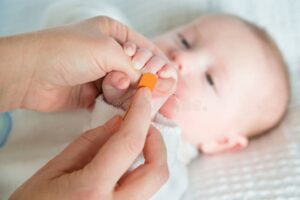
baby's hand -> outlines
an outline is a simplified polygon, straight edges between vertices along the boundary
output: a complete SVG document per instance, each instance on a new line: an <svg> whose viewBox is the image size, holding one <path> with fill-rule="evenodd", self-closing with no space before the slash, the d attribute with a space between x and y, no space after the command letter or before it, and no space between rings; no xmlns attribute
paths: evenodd
<svg viewBox="0 0 300 200"><path fill-rule="evenodd" d="M135 68L141 71L141 74L150 72L157 75L158 79L157 84L153 92L152 111L153 116L158 111L169 97L175 92L177 80L177 73L175 67L170 63L168 63L166 59L152 54L152 52L146 49L142 48L138 48L134 43L129 42L124 45L124 51L127 55L131 57L132 62ZM130 79L124 74L120 72L110 72L104 79L102 84L103 94L106 101L111 104L124 109L127 110L131 102L131 98L136 91L137 83L130 84Z"/></svg>

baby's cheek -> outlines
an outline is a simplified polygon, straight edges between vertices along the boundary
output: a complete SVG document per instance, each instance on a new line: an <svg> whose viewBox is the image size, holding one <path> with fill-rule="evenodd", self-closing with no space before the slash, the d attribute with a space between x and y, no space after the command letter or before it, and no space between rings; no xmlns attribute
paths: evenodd
<svg viewBox="0 0 300 200"><path fill-rule="evenodd" d="M182 128L183 136L186 140L196 146L201 143L202 140L207 136L208 132L205 128L206 124L205 123L202 119L204 117L202 113L198 111L198 109L193 106L189 103L187 102L183 103L181 98L180 101L178 111L175 118L175 122L177 122L180 126Z"/></svg>

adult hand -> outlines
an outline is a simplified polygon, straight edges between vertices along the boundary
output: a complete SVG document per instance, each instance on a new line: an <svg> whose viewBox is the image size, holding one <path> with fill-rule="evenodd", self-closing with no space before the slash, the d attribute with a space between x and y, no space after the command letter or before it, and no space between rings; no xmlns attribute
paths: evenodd
<svg viewBox="0 0 300 200"><path fill-rule="evenodd" d="M115 117L110 120L104 125L84 133L61 153L48 163L41 169L30 179L19 188L10 198L10 200L19 199L25 200L46 199L104 199L109 200L113 199L132 200L148 199L162 186L167 179L168 175L168 171L166 157L166 150L161 135L152 125L149 129L150 121L150 93L148 89L140 89L134 98L131 108L125 118ZM139 155L142 150L145 158L145 163L130 172L126 172Z"/></svg>
<svg viewBox="0 0 300 200"><path fill-rule="evenodd" d="M0 72L1 76L0 81L0 111L3 111L15 108L23 108L41 111L57 111L75 108L88 108L93 105L95 97L99 95L100 79L107 73L114 70L123 72L129 76L132 82L137 81L139 75L139 71L134 69L131 64L129 57L125 55L121 45L131 40L139 46L151 50L154 54L163 55L152 43L142 36L134 32L124 25L108 17L97 17L76 24L50 29L32 33L4 38L0 38Z"/></svg>

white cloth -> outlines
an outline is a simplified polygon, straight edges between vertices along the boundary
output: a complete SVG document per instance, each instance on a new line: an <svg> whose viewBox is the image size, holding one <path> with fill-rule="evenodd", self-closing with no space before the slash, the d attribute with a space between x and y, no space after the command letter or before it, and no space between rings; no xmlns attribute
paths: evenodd
<svg viewBox="0 0 300 200"><path fill-rule="evenodd" d="M197 154L197 150L190 145L181 140L181 130L176 124L159 114L157 114L154 119L152 124L158 129L163 137L164 141L166 145L168 162L169 171L170 175L168 181L152 199L155 200L167 200L165 199L179 200L182 196L186 190L188 186L188 181L187 168L186 164L194 158ZM112 117L116 115L124 116L124 111L121 109L108 104L103 100L102 95L96 99L95 107L91 115L91 120L86 129L91 129L99 126L103 124ZM133 164L133 168L139 166L144 160L142 156Z"/></svg>

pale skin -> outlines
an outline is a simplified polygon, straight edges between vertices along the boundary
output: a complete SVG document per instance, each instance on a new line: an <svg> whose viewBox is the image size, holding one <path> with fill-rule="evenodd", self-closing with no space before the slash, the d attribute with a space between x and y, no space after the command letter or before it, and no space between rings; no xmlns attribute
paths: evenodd
<svg viewBox="0 0 300 200"><path fill-rule="evenodd" d="M0 112L7 111L12 109L21 108L46 112L67 110L77 108L91 108L96 97L101 91L101 80L109 71L120 71L126 75L132 84L136 83L141 73L138 69L133 68L131 61L124 52L122 47L129 39L144 48L149 49L155 54L164 57L160 50L151 42L118 22L106 17L97 17L77 24L31 33L3 38L0 38ZM13 194L10 199L148 199L157 192L166 181L168 177L168 170L165 146L161 135L154 127L150 126L151 118L151 94L148 88L141 88L136 93L129 111L125 119L114 117L104 125L84 133L61 153L51 160ZM128 169L143 150L145 163L131 172L127 172Z"/></svg>
<svg viewBox="0 0 300 200"><path fill-rule="evenodd" d="M287 105L288 93L284 76L282 72L276 58L257 36L246 25L236 18L223 15L208 15L200 18L191 23L168 32L154 39L157 45L173 63L177 69L178 79L176 91L160 109L160 113L178 123L182 128L184 138L205 153L216 153L228 150L235 150L248 146L248 137L247 133L249 126L258 126L262 124L266 126L273 126L284 111ZM263 111L265 116L274 116L274 119L264 123L255 121ZM137 59L145 60L145 56L136 53L132 58L136 63L148 63ZM258 109L265 101L272 105L272 109L266 110ZM276 93L276 97L271 95L264 97L270 93ZM109 80L103 82L109 84ZM104 89L104 96L107 94ZM277 94L276 91L283 91Z"/></svg>
<svg viewBox="0 0 300 200"><path fill-rule="evenodd" d="M171 95L175 92L177 81L177 73L174 64L168 63L166 59L160 56L154 55L150 50L143 48L138 48L133 42L129 42L124 45L124 51L130 58L133 64L137 69L141 69L141 73L152 73L156 75L158 79L157 84L153 92L152 101L152 116L158 111ZM105 100L109 103L127 110L130 105L132 96L135 92L137 88L136 84L130 86L130 80L121 72L111 72L104 78L102 87Z"/></svg>
<svg viewBox="0 0 300 200"><path fill-rule="evenodd" d="M124 120L119 116L114 117L104 125L88 131L82 135L72 143L61 153L50 161L16 191L10 198L12 200L26 199L30 200L41 199L103 199L113 200L130 199L136 200L143 199L148 199L164 184L168 177L168 168L166 162L166 150L161 135L152 125L149 129L151 108L150 101L150 91L147 89L141 89L135 97L131 108ZM129 173L126 173L142 150L145 158L145 163Z"/></svg>
<svg viewBox="0 0 300 200"><path fill-rule="evenodd" d="M0 44L1 58L1 63L0 74L5 74L0 80L0 111L3 111L16 108L23 108L47 112L65 110L75 108L88 108L92 106L95 98L99 95L101 86L100 78L110 71L121 71L129 76L131 82L133 83L137 81L141 73L138 69L134 69L130 60L124 53L121 45L132 39L139 43L145 48L149 49L157 55L163 55L161 51L152 43L142 36L130 30L125 26L107 17L98 17L76 24L23 35L1 38ZM121 59L111 59L112 55ZM15 53L21 56L16 57Z"/></svg>

